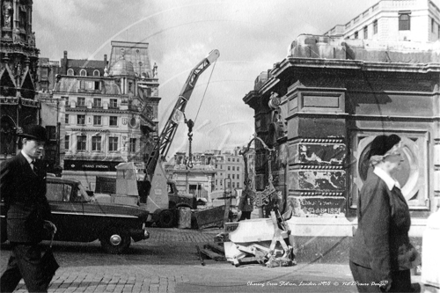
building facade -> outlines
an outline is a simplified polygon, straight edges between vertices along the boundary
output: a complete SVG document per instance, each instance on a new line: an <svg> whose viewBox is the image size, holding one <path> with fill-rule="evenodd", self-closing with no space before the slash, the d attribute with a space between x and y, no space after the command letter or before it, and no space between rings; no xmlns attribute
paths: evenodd
<svg viewBox="0 0 440 293"><path fill-rule="evenodd" d="M36 83L38 79L37 72L39 51L36 46L35 38L35 34L32 30L32 1L28 0L2 0L0 6L1 12L0 35L0 122L1 136L0 157L2 160L11 155L15 155L19 147L16 135L22 127L28 124L40 124L40 104L37 98L36 87Z"/></svg>
<svg viewBox="0 0 440 293"><path fill-rule="evenodd" d="M256 142L256 188L261 191L267 184L269 175L273 176L274 187L282 194L281 206L286 210L291 209L296 217L292 218L297 236L351 236L355 225L357 197L369 170L366 154L374 137L381 134L397 134L402 138L405 160L399 181L413 218L410 236L420 237L427 217L440 206L440 100L439 96L440 64L440 54L435 49L435 44L423 44L418 48L404 49L407 42L396 47L389 46L386 51L370 42L367 46L357 40L349 40L339 37L301 35L291 45L289 55L284 59L274 64L274 68L256 78L255 88L244 97L244 102L255 110L255 126L258 137L262 138L268 146L276 150L270 161L267 152L260 143Z"/></svg>
<svg viewBox="0 0 440 293"><path fill-rule="evenodd" d="M53 61L48 58L43 58L39 57L38 74L38 78L37 89L39 93L46 94L51 94L55 86L56 82L56 78L60 71L61 67L59 61Z"/></svg>
<svg viewBox="0 0 440 293"><path fill-rule="evenodd" d="M174 156L173 160L165 165L166 172L169 179L175 182L177 188L181 193L192 194L199 198L209 199L212 191L214 190L214 182L216 174L214 154L209 152L192 154L192 158L191 162L185 152L177 152Z"/></svg>
<svg viewBox="0 0 440 293"><path fill-rule="evenodd" d="M220 150L207 151L202 153L193 153L191 161L185 152L177 152L171 162L166 165L167 176L176 183L177 187L181 192L195 194L200 197L208 198L209 194L214 191L223 191L227 190L231 191L244 188L244 158L239 152L241 148L237 148L233 151L227 151L223 152ZM253 153L252 150L246 154L248 161L253 162ZM253 171L251 167L250 173L252 178Z"/></svg>
<svg viewBox="0 0 440 293"><path fill-rule="evenodd" d="M244 181L244 161L242 156L239 152L239 147L233 151L228 151L222 152L220 151L214 156L216 172L215 183L214 190L223 190L228 189L232 190L237 189L242 189Z"/></svg>
<svg viewBox="0 0 440 293"><path fill-rule="evenodd" d="M440 39L440 10L438 6L439 1L425 0L382 0L377 3L343 25L337 25L325 33L326 36L340 36L346 39L368 39L387 42L405 41L418 42L433 42Z"/></svg>
<svg viewBox="0 0 440 293"><path fill-rule="evenodd" d="M157 68L141 67L136 68L127 56L133 51L140 55L149 56L145 52L148 48L148 44L142 43L124 43L127 47L121 51L120 42L111 42L118 47L112 47L111 60L118 60L109 65L105 54L103 61L97 60L76 60L68 59L66 51L61 62L60 74L53 94L53 99L58 101L60 108L59 112L60 130L60 164L63 169L63 176L79 178L88 188L94 191L96 176L116 176L116 167L120 162L134 162L140 170L144 169L143 160L151 151L157 136L158 106L160 99L158 92Z"/></svg>

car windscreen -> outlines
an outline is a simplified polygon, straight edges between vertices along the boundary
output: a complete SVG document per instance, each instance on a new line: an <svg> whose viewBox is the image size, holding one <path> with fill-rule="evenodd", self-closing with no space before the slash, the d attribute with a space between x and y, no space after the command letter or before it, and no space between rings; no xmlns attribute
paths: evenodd
<svg viewBox="0 0 440 293"><path fill-rule="evenodd" d="M72 187L71 185L60 183L53 183L51 182L47 184L47 189L46 196L49 201L70 201L70 198Z"/></svg>
<svg viewBox="0 0 440 293"><path fill-rule="evenodd" d="M85 202L93 201L91 202L95 201L94 198L95 197L90 197L87 193L85 187L81 184L78 185L78 190L75 201L87 201Z"/></svg>

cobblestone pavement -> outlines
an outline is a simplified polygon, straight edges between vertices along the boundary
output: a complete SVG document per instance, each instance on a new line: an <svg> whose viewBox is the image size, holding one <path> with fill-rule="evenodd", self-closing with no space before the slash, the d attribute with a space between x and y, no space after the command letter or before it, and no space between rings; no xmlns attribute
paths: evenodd
<svg viewBox="0 0 440 293"><path fill-rule="evenodd" d="M152 242L156 242L165 243L170 242L201 243L213 242L214 236L223 231L216 228L200 230L184 229L179 229L175 228L171 229L151 228L151 237L146 241Z"/></svg>
<svg viewBox="0 0 440 293"><path fill-rule="evenodd" d="M163 229L150 228L151 238L147 240L134 243L126 254L116 255L105 254L102 250L98 241L84 244L77 243L55 242L53 247L55 255L61 267L57 272L51 284L48 292L153 292L157 293L190 292L226 292L230 293L245 292L356 292L348 266L344 264L301 264L291 267L269 268L256 264L234 267L230 263L211 260L206 260L206 265L202 266L196 253L195 245L213 242L214 238L221 230L217 229L197 230ZM8 244L3 244L0 257L0 271L3 272L6 266L10 251ZM15 292L27 292L23 280Z"/></svg>
<svg viewBox="0 0 440 293"><path fill-rule="evenodd" d="M176 284L189 281L188 277L181 274L177 274L168 268L174 263L184 265L197 263L197 257L195 253L195 244L213 243L214 237L222 230L216 229L194 230L150 228L150 240L133 243L127 255L107 255L101 251L99 242L89 243L75 243L55 242L53 249L56 257L61 266L54 277L48 292L175 292ZM3 244L0 261L1 272L5 270L10 252L8 244ZM16 292L27 292L23 279L17 288ZM146 265L145 255L149 259Z"/></svg>

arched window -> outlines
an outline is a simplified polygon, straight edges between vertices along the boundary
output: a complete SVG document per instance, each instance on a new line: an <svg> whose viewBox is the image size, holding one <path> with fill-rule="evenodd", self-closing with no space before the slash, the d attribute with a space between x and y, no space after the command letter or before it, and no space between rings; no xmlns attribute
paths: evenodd
<svg viewBox="0 0 440 293"><path fill-rule="evenodd" d="M74 70L71 68L70 67L67 71L67 75L72 76L74 75Z"/></svg>
<svg viewBox="0 0 440 293"><path fill-rule="evenodd" d="M81 69L80 72L80 76L87 76L87 71L85 69Z"/></svg>
<svg viewBox="0 0 440 293"><path fill-rule="evenodd" d="M399 16L399 29L400 31L405 30L410 30L410 13L400 13Z"/></svg>
<svg viewBox="0 0 440 293"><path fill-rule="evenodd" d="M96 69L93 71L93 76L100 76L100 71Z"/></svg>

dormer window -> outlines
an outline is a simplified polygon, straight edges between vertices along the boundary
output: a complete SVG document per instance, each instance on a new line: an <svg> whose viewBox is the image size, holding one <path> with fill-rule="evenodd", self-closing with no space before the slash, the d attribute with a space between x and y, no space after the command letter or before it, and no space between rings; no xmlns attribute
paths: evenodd
<svg viewBox="0 0 440 293"><path fill-rule="evenodd" d="M70 76L74 76L74 70L71 68L70 67L67 71L67 75Z"/></svg>
<svg viewBox="0 0 440 293"><path fill-rule="evenodd" d="M80 76L87 76L87 71L85 69L81 69L80 72Z"/></svg>
<svg viewBox="0 0 440 293"><path fill-rule="evenodd" d="M93 71L93 76L100 76L100 71L96 69Z"/></svg>

